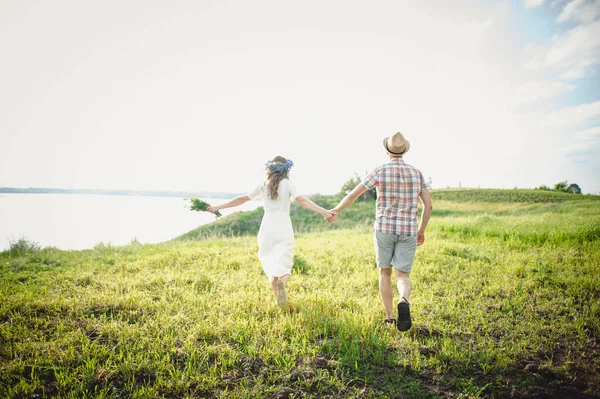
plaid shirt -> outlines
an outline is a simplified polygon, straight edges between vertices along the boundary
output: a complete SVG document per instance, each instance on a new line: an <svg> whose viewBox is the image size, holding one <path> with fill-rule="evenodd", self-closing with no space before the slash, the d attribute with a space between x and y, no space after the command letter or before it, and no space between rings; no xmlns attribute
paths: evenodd
<svg viewBox="0 0 600 399"><path fill-rule="evenodd" d="M374 229L381 232L405 236L416 236L418 232L418 200L420 191L428 188L423 177L421 171L412 166L404 163L401 158L392 158L389 162L377 168L364 178L362 183L368 190L377 187L376 219Z"/></svg>

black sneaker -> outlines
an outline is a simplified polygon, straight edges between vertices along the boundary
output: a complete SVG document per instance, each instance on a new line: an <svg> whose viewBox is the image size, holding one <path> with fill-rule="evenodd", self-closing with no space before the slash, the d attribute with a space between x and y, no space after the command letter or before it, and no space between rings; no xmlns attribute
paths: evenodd
<svg viewBox="0 0 600 399"><path fill-rule="evenodd" d="M397 325L398 330L402 331L406 331L410 329L412 325L410 314L410 307L408 302L405 298L401 298L397 305L398 314Z"/></svg>

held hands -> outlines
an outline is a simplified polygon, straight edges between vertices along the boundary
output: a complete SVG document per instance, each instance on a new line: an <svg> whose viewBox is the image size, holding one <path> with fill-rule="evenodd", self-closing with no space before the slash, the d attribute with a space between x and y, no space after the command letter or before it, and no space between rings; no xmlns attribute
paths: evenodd
<svg viewBox="0 0 600 399"><path fill-rule="evenodd" d="M330 223L336 220L338 217L340 213L338 210L334 209L328 211L328 216L325 217L327 221L328 222Z"/></svg>
<svg viewBox="0 0 600 399"><path fill-rule="evenodd" d="M334 212L329 211L325 211L325 213L323 215L326 221L330 222L334 220L338 216L333 213Z"/></svg>

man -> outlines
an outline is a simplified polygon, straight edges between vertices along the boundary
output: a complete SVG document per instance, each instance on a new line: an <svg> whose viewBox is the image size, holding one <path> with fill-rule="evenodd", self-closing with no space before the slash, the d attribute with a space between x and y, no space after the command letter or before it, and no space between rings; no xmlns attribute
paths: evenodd
<svg viewBox="0 0 600 399"><path fill-rule="evenodd" d="M374 226L374 242L377 265L380 269L379 289L386 314L385 323L395 324L400 331L408 331L411 327L410 307L408 300L412 286L409 276L412 268L416 247L423 244L425 240L425 230L431 214L432 206L430 194L421 172L413 166L404 163L402 158L409 150L410 144L400 132L383 140L384 147L390 158L390 161L375 169L344 198L332 211L335 215L330 221L336 220L340 212L350 205L366 191L375 187L377 188L376 219ZM391 273L391 266L394 266L400 299L397 305L398 319L394 319L393 304L393 293ZM417 223L419 198L424 206L420 224Z"/></svg>

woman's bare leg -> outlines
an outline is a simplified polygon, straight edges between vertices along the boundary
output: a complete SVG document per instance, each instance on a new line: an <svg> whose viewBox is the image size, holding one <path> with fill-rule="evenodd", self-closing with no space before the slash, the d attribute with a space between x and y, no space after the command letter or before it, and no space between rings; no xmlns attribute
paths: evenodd
<svg viewBox="0 0 600 399"><path fill-rule="evenodd" d="M287 282L289 279L290 278L290 274L286 274L278 278L282 280L284 284L287 284Z"/></svg>
<svg viewBox="0 0 600 399"><path fill-rule="evenodd" d="M285 286L290 276L289 274L285 274L287 275L280 276L276 284L277 284L277 295L276 295L278 306L283 307L287 304L287 300Z"/></svg>
<svg viewBox="0 0 600 399"><path fill-rule="evenodd" d="M273 277L270 281L270 283L274 296L277 296L277 291L278 293L277 286L278 279L277 277Z"/></svg>

